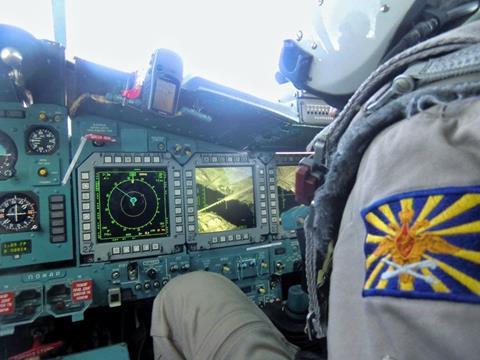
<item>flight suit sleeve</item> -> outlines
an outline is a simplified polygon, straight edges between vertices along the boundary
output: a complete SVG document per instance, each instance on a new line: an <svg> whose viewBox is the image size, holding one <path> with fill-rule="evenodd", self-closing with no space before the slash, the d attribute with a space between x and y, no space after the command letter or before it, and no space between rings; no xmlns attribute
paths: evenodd
<svg viewBox="0 0 480 360"><path fill-rule="evenodd" d="M467 99L433 107L386 129L375 138L363 157L356 180L345 209L334 254L330 298L328 339L329 359L477 359L480 351L480 183L480 100Z"/></svg>

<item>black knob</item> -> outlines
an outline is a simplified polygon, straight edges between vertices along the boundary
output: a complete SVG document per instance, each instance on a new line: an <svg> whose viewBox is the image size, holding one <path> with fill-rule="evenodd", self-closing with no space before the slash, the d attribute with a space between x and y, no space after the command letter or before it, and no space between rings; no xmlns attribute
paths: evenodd
<svg viewBox="0 0 480 360"><path fill-rule="evenodd" d="M157 271L154 269L152 268L147 271L147 275L151 280L155 279L157 275Z"/></svg>
<svg viewBox="0 0 480 360"><path fill-rule="evenodd" d="M55 310L59 311L63 311L65 309L65 305L64 301L57 301L54 305Z"/></svg>
<svg viewBox="0 0 480 360"><path fill-rule="evenodd" d="M32 315L35 311L35 307L31 305L28 305L23 308L23 314L26 315Z"/></svg>
<svg viewBox="0 0 480 360"><path fill-rule="evenodd" d="M190 265L188 264L183 264L181 267L181 271L184 272L186 272L190 269Z"/></svg>

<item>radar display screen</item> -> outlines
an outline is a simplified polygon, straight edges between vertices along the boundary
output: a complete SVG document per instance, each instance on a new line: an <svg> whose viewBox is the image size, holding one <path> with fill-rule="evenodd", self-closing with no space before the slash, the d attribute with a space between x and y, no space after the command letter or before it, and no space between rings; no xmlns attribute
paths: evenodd
<svg viewBox="0 0 480 360"><path fill-rule="evenodd" d="M297 165L289 165L287 166L277 166L277 187L279 210L280 216L289 210L295 207L299 206L303 206L295 201L295 187L296 171Z"/></svg>
<svg viewBox="0 0 480 360"><path fill-rule="evenodd" d="M197 196L197 214L198 228L200 233L210 233L243 229L252 228L256 227L255 205L254 200L253 177L253 171L252 167L202 167L195 169L195 173Z"/></svg>
<svg viewBox="0 0 480 360"><path fill-rule="evenodd" d="M95 174L96 209L97 233L97 242L110 242L151 238L156 237L169 237L169 222L168 183L167 170L163 168L147 169L123 168L119 169L109 168L107 169L96 169Z"/></svg>

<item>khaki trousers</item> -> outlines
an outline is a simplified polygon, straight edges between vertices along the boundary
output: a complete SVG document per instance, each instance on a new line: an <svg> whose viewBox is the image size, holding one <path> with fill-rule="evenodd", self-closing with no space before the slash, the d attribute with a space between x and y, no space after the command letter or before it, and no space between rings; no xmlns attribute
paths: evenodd
<svg viewBox="0 0 480 360"><path fill-rule="evenodd" d="M293 359L298 350L296 346L290 344L274 326L263 312L236 286L232 282L221 275L202 271L179 276L167 284L154 301L151 334L153 339L155 359L193 359L197 360L216 359L245 359L254 360L279 359Z"/></svg>

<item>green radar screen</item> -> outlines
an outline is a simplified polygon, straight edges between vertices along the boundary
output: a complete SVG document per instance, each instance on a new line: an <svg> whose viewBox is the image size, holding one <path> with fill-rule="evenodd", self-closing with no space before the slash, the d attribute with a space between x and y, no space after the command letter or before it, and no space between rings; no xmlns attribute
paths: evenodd
<svg viewBox="0 0 480 360"><path fill-rule="evenodd" d="M95 174L97 236L98 242L111 242L169 236L168 199L168 185L167 170L163 168L145 170L124 168L120 169L97 169Z"/></svg>
<svg viewBox="0 0 480 360"><path fill-rule="evenodd" d="M253 181L253 172L252 167L205 167L203 168L196 168L195 173L197 196L197 210L198 228L200 233L209 233L250 228L256 227Z"/></svg>

